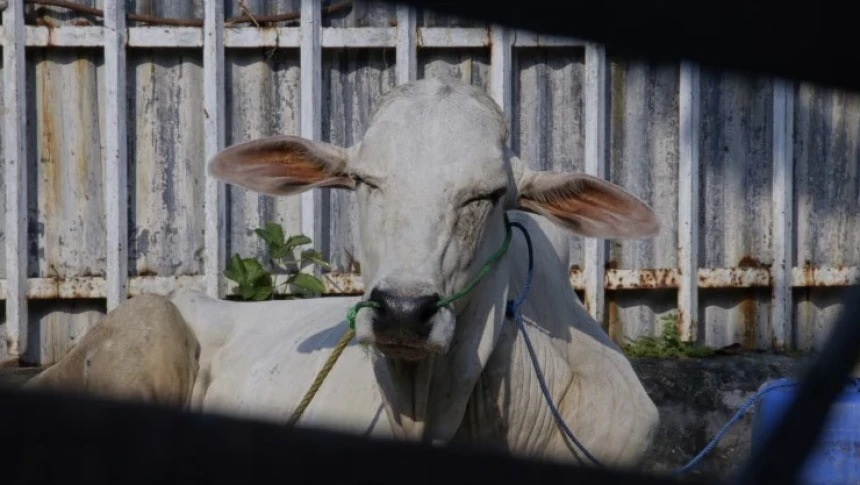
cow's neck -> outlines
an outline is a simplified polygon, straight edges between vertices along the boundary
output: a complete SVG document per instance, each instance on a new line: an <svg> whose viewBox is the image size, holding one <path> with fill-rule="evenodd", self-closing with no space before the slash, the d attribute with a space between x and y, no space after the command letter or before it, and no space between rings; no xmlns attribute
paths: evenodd
<svg viewBox="0 0 860 485"><path fill-rule="evenodd" d="M451 346L446 354L431 356L416 364L384 358L378 352L374 352L374 369L389 420L396 437L413 440L421 440L439 443L448 442L454 437L460 426L472 393L498 341L505 317L506 303L509 296L509 279L508 258L504 258L483 277L457 313L456 330Z"/></svg>
<svg viewBox="0 0 860 485"><path fill-rule="evenodd" d="M544 453L555 433L556 425L548 409L524 340L514 321L510 318L503 326L492 355L474 389L457 437L458 440L533 454ZM531 290L519 310L523 316L526 330L538 356L540 368L552 399L558 405L564 407L564 398L571 386L573 375L568 342L572 331L571 318L577 314L578 300L569 285L567 273L547 237L529 217L511 217L527 227L534 246L534 270ZM512 298L518 298L526 281L528 264L526 244L517 230L511 245L511 255L508 261L509 289Z"/></svg>

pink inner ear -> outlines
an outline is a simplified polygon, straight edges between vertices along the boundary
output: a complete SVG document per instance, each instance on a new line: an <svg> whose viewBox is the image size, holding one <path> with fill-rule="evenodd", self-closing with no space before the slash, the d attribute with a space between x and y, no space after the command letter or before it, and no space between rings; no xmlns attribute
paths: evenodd
<svg viewBox="0 0 860 485"><path fill-rule="evenodd" d="M342 175L329 172L338 170L341 160L328 161L319 159L312 149L293 139L285 139L272 137L236 145L225 150L216 156L211 165L211 171L213 175L229 183L242 186L255 191L275 195L285 195L308 188L331 185L349 185L350 180Z"/></svg>
<svg viewBox="0 0 860 485"><path fill-rule="evenodd" d="M604 235L610 233L619 233L623 222L617 215L598 206L591 206L571 198L565 198L557 201L539 203L535 201L525 199L521 201L522 207L536 213L542 214L558 221L572 230L583 235L592 236Z"/></svg>
<svg viewBox="0 0 860 485"><path fill-rule="evenodd" d="M523 208L549 217L585 236L616 238L639 237L656 233L659 225L653 213L645 204L623 190L603 181L580 176L552 182L546 178L539 179L521 196L520 203Z"/></svg>
<svg viewBox="0 0 860 485"><path fill-rule="evenodd" d="M323 164L319 163L308 151L294 146L284 146L278 143L254 147L250 147L232 157L225 153L224 159L227 171L261 177L285 177L293 180L297 184L313 184L324 181L328 176L323 169Z"/></svg>

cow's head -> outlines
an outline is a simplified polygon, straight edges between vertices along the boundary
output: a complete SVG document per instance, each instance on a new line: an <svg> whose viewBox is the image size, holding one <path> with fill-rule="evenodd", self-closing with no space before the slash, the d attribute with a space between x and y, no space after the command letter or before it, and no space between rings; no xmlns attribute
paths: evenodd
<svg viewBox="0 0 860 485"><path fill-rule="evenodd" d="M277 136L235 145L219 153L210 163L210 173L221 180L269 195L292 195L317 187L330 187L356 191L359 210L362 276L367 298L378 303L379 308L362 310L356 323L358 341L373 344L387 357L418 361L430 353L444 353L449 349L455 329L455 315L468 303L468 297L440 309L435 303L465 287L504 240L503 214L505 210L518 209L538 213L576 234L601 238L636 238L653 235L658 230L655 215L644 203L616 185L583 174L533 171L525 167L506 147L507 132L504 117L495 102L481 90L456 82L428 79L394 88L377 103L363 140L347 149L294 136Z"/></svg>

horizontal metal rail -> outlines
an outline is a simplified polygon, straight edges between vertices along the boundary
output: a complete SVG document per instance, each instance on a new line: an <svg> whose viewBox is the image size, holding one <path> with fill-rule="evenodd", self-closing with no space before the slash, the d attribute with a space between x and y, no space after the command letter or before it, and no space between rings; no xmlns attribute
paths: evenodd
<svg viewBox="0 0 860 485"><path fill-rule="evenodd" d="M104 47L104 26L64 26L51 28L44 26L25 26L24 31L25 45L29 47ZM204 43L204 29L197 27L174 27L148 26L146 27L128 27L128 48L202 48ZM247 48L266 47L299 48L301 44L301 27L242 27L224 29L224 48ZM327 27L322 29L322 48L395 48L397 44L397 27L371 27L341 28ZM417 48L478 48L491 46L491 32L484 28L470 28L418 27L416 38ZM518 31L513 37L511 45L515 47L585 47L586 41L567 37L550 36ZM6 34L0 26L0 37Z"/></svg>
<svg viewBox="0 0 860 485"><path fill-rule="evenodd" d="M78 299L105 298L107 294L106 278L102 277L73 277L64 279L54 278L32 278L28 280L26 297L31 300L48 299ZM604 276L605 289L610 291L674 289L679 287L680 275L678 269L643 269L637 270L607 269ZM773 286L773 271L769 268L700 268L698 272L698 289L724 289L767 288ZM808 267L792 267L791 286L795 288L828 287L842 287L860 285L860 267ZM176 289L206 291L204 276L138 276L128 278L128 295L132 296L148 293L166 294ZM323 281L328 295L360 295L364 290L360 275L355 273L333 273L323 273ZM570 270L570 283L573 288L580 291L585 289L585 276L582 270L575 268ZM7 281L0 278L0 300L5 299L7 294ZM236 288L232 281L225 285L228 294L233 294ZM276 284L283 282L286 277L282 275L275 275Z"/></svg>

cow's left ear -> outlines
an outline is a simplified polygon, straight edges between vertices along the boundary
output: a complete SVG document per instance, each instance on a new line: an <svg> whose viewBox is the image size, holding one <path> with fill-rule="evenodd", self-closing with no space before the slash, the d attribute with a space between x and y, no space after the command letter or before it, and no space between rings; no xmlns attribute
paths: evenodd
<svg viewBox="0 0 860 485"><path fill-rule="evenodd" d="M296 136L283 135L257 139L231 146L219 152L208 162L208 170L212 176L228 183L241 186L257 192L272 195L292 195L317 187L354 188L354 181L346 173L347 157L346 150L337 146Z"/></svg>
<svg viewBox="0 0 860 485"><path fill-rule="evenodd" d="M568 230L583 236L606 239L640 239L652 237L659 232L659 224L656 215L648 205L621 187L601 179L583 174L526 170L518 178L517 186L518 190L516 205L519 209L542 215Z"/></svg>

